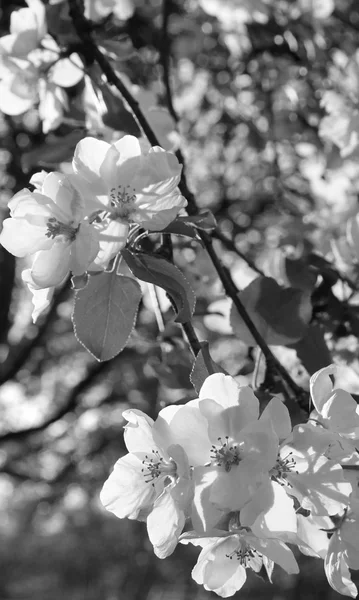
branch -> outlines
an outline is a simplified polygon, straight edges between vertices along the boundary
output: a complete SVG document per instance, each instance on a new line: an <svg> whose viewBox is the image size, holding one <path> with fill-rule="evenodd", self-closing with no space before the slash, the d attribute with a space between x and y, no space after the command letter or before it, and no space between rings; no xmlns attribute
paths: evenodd
<svg viewBox="0 0 359 600"><path fill-rule="evenodd" d="M160 60L163 72L163 80L166 92L166 100L168 109L175 122L178 123L178 116L173 105L170 81L170 76L169 61L171 53L170 50L170 40L168 34L168 25L171 12L171 0L162 0L162 37L160 45Z"/></svg>
<svg viewBox="0 0 359 600"><path fill-rule="evenodd" d="M234 242L220 231L218 229L212 232L212 236L222 242L222 243L228 250L233 252L237 254L241 259L247 263L247 265L259 275L264 277L264 273L255 264L248 256L239 250Z"/></svg>
<svg viewBox="0 0 359 600"><path fill-rule="evenodd" d="M141 128L152 146L160 145L156 134L148 122L138 103L115 72L107 59L96 45L92 37L88 22L81 9L77 0L69 0L69 12L78 35L83 42L88 57L97 62L106 76L108 83L116 87L128 104ZM273 354L251 319L238 296L238 291L228 271L222 263L213 248L211 236L204 231L200 231L199 235L209 255L221 281L228 297L232 299L233 303L266 359L268 368L275 370L286 385L289 399L304 395L303 389L294 382L290 375ZM187 212L191 215L196 215L198 211L194 195L188 187L183 169L179 187L182 194L188 201ZM192 348L193 352L197 354L197 349Z"/></svg>

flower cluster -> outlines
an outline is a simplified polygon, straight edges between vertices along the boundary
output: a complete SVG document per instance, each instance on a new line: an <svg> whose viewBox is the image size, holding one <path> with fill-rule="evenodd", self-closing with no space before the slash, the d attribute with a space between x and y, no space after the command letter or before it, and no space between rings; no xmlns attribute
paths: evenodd
<svg viewBox="0 0 359 600"><path fill-rule="evenodd" d="M82 139L77 145L73 161L73 172L66 175L59 172L40 172L29 180L36 190L23 189L14 196L9 203L11 217L4 221L0 242L9 252L18 257L30 257L31 265L22 275L34 296L34 321L49 303L55 287L63 282L71 271L76 277L88 272L105 270L113 258L125 247L131 226L139 225L146 230L155 231L163 230L177 215L181 208L186 206L187 202L177 188L181 173L181 167L175 155L158 147L153 147L143 154L138 138L126 136L112 145L90 137Z"/></svg>
<svg viewBox="0 0 359 600"><path fill-rule="evenodd" d="M75 85L83 78L83 62L77 53L72 53L66 57L62 55L61 49L53 38L47 32L45 13L45 5L39 0L27 0L28 7L13 11L11 15L10 33L0 38L0 110L6 114L14 116L23 114L35 105L38 105L39 115L43 125L44 134L60 125L64 111L68 103L65 89Z"/></svg>
<svg viewBox="0 0 359 600"><path fill-rule="evenodd" d="M349 569L359 569L359 500L357 470L359 466L359 410L354 399L342 389L333 389L331 377L336 367L330 366L316 373L311 379L311 398L314 408L306 423L292 427L289 412L280 397L273 397L261 413L259 402L252 389L246 386L239 387L232 377L222 374L213 374L206 379L200 391L199 398L180 406L169 406L161 410L155 422L139 410L127 410L122 414L127 421L124 436L128 454L118 460L100 495L104 507L119 517L146 521L149 538L158 557L165 558L173 552L178 542L200 546L201 551L192 575L196 582L223 597L232 596L246 582L246 568L258 572L264 567L270 581L275 563L291 574L299 572L297 562L288 544L296 545L305 555L322 558L329 583L338 592L355 598L357 590L351 579Z"/></svg>

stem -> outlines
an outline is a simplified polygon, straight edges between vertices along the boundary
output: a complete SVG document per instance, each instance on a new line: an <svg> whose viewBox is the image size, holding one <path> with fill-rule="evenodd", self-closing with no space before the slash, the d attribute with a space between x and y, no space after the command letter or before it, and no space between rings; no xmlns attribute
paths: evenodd
<svg viewBox="0 0 359 600"><path fill-rule="evenodd" d="M69 13L77 33L83 43L88 56L98 63L106 77L109 84L115 86L128 104L135 118L152 146L160 146L156 135L140 108L139 104L116 74L111 65L93 40L90 27L79 5L77 0L69 0ZM199 235L209 255L227 294L232 300L238 312L266 359L268 368L276 371L286 385L289 399L304 395L303 389L294 382L290 375L273 354L262 336L257 329L238 296L238 291L228 271L222 263L213 248L211 236L204 231L199 231ZM182 194L188 201L187 211L189 215L197 215L198 211L193 193L189 190L184 172L182 171L181 180L178 186ZM201 348L198 338L191 323L185 323L183 327L194 354L197 355ZM182 154L180 162L184 164Z"/></svg>
<svg viewBox="0 0 359 600"><path fill-rule="evenodd" d="M178 123L178 116L173 105L170 81L170 76L169 61L171 52L170 51L170 40L168 34L168 25L171 12L170 0L162 0L162 36L160 48L160 60L163 72L163 80L166 92L166 100L168 109L175 122Z"/></svg>
<svg viewBox="0 0 359 600"><path fill-rule="evenodd" d="M236 244L229 238L217 229L213 232L212 236L222 242L225 247L229 250L237 254L242 260L246 262L249 267L261 276L265 276L261 269L257 267L253 261L237 248Z"/></svg>

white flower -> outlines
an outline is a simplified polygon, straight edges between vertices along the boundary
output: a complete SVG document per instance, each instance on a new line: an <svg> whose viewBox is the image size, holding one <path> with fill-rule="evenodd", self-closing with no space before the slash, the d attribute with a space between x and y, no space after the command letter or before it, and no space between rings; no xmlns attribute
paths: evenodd
<svg viewBox="0 0 359 600"><path fill-rule="evenodd" d="M10 34L0 38L0 110L6 114L14 116L22 114L39 102L39 115L43 122L43 133L55 128L61 123L63 112L67 105L67 97L62 87L71 87L80 81L83 76L83 64L79 56L75 52L67 58L61 58L60 49L54 39L46 34L45 7L40 0L28 0L29 7L11 13Z"/></svg>
<svg viewBox="0 0 359 600"><path fill-rule="evenodd" d="M25 189L16 194L9 203L11 218L4 220L3 229L0 235L0 243L11 253L18 257L32 256L33 260L30 272L31 277L30 286L34 289L43 289L58 285L66 278L70 271L75 275L80 275L85 272L96 256L99 250L99 234L94 227L85 220L85 206L77 191L73 188L68 178L63 174L54 172L47 175L43 180L41 191L37 190L33 192Z"/></svg>
<svg viewBox="0 0 359 600"><path fill-rule="evenodd" d="M28 8L23 8L12 11L10 19L10 34L4 36L0 38L0 54L11 55L18 58L25 57L33 50L38 47L46 32L45 5L39 0L27 0Z"/></svg>
<svg viewBox="0 0 359 600"><path fill-rule="evenodd" d="M272 479L282 485L289 495L296 497L303 509L310 510L313 515L319 516L332 515L342 511L347 504L352 490L351 482L345 480L343 470L340 464L336 461L327 459L321 450L321 438L315 434L316 428L309 428L305 425L294 426L293 434L288 442L285 441L281 444L277 461L271 472Z"/></svg>
<svg viewBox="0 0 359 600"><path fill-rule="evenodd" d="M202 584L206 590L213 591L222 597L226 598L234 595L236 591L240 590L246 581L246 569L250 568L258 573L264 565L270 580L274 562L276 563L289 573L298 573L299 571L297 563L291 550L280 539L264 539L256 536L249 529L231 527L230 521L229 531L214 530L209 533L207 537L200 537L194 532L190 532L181 537L181 543L191 543L202 547L197 563L192 572L192 577L198 584Z"/></svg>
<svg viewBox="0 0 359 600"><path fill-rule="evenodd" d="M168 434L166 439L162 436L163 422L160 429L155 422L139 410L128 410L122 414L129 422L125 429L124 439L129 453L117 461L113 471L104 485L100 497L104 507L120 518L146 520L149 538L158 557L164 558L173 552L183 528L192 497L192 484L189 465L185 452L180 446L168 443Z"/></svg>
<svg viewBox="0 0 359 600"><path fill-rule="evenodd" d="M193 467L196 486L192 518L195 528L199 531L206 531L215 526L221 513L240 510L253 499L262 484L269 481L269 472L276 462L279 444L278 438L268 413L258 420L259 412L259 401L249 387L239 387L232 377L221 374L214 374L206 379L200 391L199 399L188 403L182 407L169 407L163 411L170 426L172 439L184 448ZM255 503L257 510L248 510L248 519L250 514L253 522L258 514L270 506Z"/></svg>
<svg viewBox="0 0 359 600"><path fill-rule="evenodd" d="M164 229L177 215L181 208L185 207L187 202L177 189L182 168L174 154L165 151L159 147L152 147L148 153L142 153L138 139L133 136L126 136L110 146L107 142L88 137L79 142L76 148L73 163L73 168L76 175L74 183L86 198L92 201L94 210L105 211L109 221L115 221L116 225L114 233L119 239L115 253L124 247L131 222L136 223L149 230L155 231Z"/></svg>
<svg viewBox="0 0 359 600"><path fill-rule="evenodd" d="M358 592L354 583L352 582L349 569L359 570L359 512L358 501L352 498L350 507L345 511L340 519L330 540L327 553L324 564L326 576L331 587L339 593L347 596L356 597Z"/></svg>
<svg viewBox="0 0 359 600"><path fill-rule="evenodd" d="M359 437L359 408L357 403L348 392L340 388L334 389L330 375L334 375L336 371L335 365L330 365L315 373L310 380L310 389L312 401L315 409L310 416L310 420L320 424L324 429L333 434L333 439L341 440L342 442Z"/></svg>

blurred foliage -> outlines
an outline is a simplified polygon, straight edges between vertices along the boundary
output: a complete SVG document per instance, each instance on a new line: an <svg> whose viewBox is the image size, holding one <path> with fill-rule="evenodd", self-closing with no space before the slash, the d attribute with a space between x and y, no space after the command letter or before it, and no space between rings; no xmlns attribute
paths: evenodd
<svg viewBox="0 0 359 600"><path fill-rule="evenodd" d="M168 0L170 16L167 37L163 33L161 0L135 0L131 17L122 21L109 15L95 24L99 44L111 49L118 73L157 96L162 107L167 103L161 63L164 52L172 56L170 81L190 186L195 190L200 207L212 209L220 227L215 246L240 289L246 287L260 272L282 284L312 293L313 314L311 324L318 337L318 347L328 346L350 391L359 393L358 337L359 333L358 248L347 234L347 221L358 214L359 162L359 59L358 55L359 7L356 0L272 0L253 2L234 0ZM57 293L53 306L37 326L30 324L30 299L21 282L19 262L0 247L0 502L2 509L0 599L143 600L205 599L211 596L190 580L190 564L194 564L196 552L179 549L163 563L153 556L142 524L118 520L101 510L97 494L116 459L125 452L122 437L122 411L130 405L154 416L163 405L196 397L189 378L193 361L165 294L158 292L155 309L163 314L164 330L159 331L151 296L145 286L138 327L125 351L107 363L97 364L74 339L71 322L72 298L68 285ZM7 202L39 168L66 168L78 140L96 126L80 100L83 89L69 90L71 103L62 125L44 137L36 109L21 117L0 117L0 217L7 216ZM206 253L195 240L173 236L175 264L185 273L197 296L195 326L201 339L209 339L212 358L242 383L252 382L256 358L251 348L234 337L229 321L229 305ZM317 562L304 558L300 577L290 577L278 572L272 588L253 575L241 598L335 598ZM106 139L137 131L135 122L121 100L98 80ZM47 5L49 29L61 44L78 44L67 13L66 3ZM275 351L297 382L307 385L308 373L298 358L306 353L279 346ZM24 3L1 1L1 35L8 31L10 12ZM96 79L94 65L86 66Z"/></svg>

